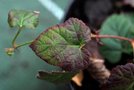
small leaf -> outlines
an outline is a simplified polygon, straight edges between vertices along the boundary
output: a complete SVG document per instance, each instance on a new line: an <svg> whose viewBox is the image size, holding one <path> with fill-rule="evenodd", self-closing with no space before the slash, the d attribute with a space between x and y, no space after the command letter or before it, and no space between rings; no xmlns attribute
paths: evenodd
<svg viewBox="0 0 134 90"><path fill-rule="evenodd" d="M11 10L8 15L8 22L10 27L22 27L30 29L32 29L36 28L39 22L39 12L37 11L29 11L21 10L17 10L13 9L15 10Z"/></svg>
<svg viewBox="0 0 134 90"><path fill-rule="evenodd" d="M118 66L112 70L111 75L104 86L103 85L103 90L134 90L134 64L130 63L129 64Z"/></svg>
<svg viewBox="0 0 134 90"><path fill-rule="evenodd" d="M37 55L38 56L50 64L58 66L65 70L72 71L76 71L88 67L89 63L90 63L89 58L91 54L90 53L90 47L87 47L87 44L91 44L89 42L91 38L90 35L90 29L81 21L75 18L70 18L70 19L65 22L65 23L48 28L45 32L41 33L37 39L35 39L35 40L30 46Z"/></svg>
<svg viewBox="0 0 134 90"><path fill-rule="evenodd" d="M131 38L133 35L134 37L134 33L132 28L134 23L133 21L132 23L132 17L130 20L130 15L125 15L123 14L119 15L115 14L111 16L104 22L104 24L102 26L100 33L100 34L105 35L113 35L126 37ZM100 50L103 56L107 59L108 59L109 62L113 63L117 63L120 59L122 53L131 53L132 51L132 47L130 43L126 41L116 40L118 39L114 39L108 38L110 39L101 39L101 40L104 44L105 45L101 47ZM112 57L115 55L117 57ZM114 54L116 53L117 55Z"/></svg>
<svg viewBox="0 0 134 90"><path fill-rule="evenodd" d="M37 78L45 80L56 84L59 83L65 83L69 82L76 73L77 72L72 72L58 71L54 71L50 72L44 71L39 71L37 77Z"/></svg>

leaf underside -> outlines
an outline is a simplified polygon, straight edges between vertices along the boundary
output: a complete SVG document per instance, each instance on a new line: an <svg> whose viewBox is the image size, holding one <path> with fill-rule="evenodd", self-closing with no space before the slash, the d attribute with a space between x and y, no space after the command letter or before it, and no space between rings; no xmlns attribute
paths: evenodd
<svg viewBox="0 0 134 90"><path fill-rule="evenodd" d="M30 46L36 54L38 56L42 59L48 63L52 65L58 66L65 70L70 71L77 71L84 68L88 67L90 61L89 60L90 55L90 50L88 49L86 44L89 44L90 38L91 40L90 33L90 29L81 21L75 18L70 18L70 19L65 22L65 23L54 26L49 28L39 35L35 40Z"/></svg>
<svg viewBox="0 0 134 90"><path fill-rule="evenodd" d="M30 29L32 29L36 28L39 22L39 12L37 11L33 11L19 10L14 9L10 11L8 15L8 22L10 27L21 27L22 29L22 27Z"/></svg>
<svg viewBox="0 0 134 90"><path fill-rule="evenodd" d="M118 66L112 70L111 75L108 80L106 84L103 86L103 90L134 90L134 64L130 63L129 63L125 65Z"/></svg>
<svg viewBox="0 0 134 90"><path fill-rule="evenodd" d="M45 80L56 84L60 83L58 84L63 83L68 83L76 73L77 72L72 72L58 71L54 71L50 72L46 71L39 71L37 77L37 78Z"/></svg>

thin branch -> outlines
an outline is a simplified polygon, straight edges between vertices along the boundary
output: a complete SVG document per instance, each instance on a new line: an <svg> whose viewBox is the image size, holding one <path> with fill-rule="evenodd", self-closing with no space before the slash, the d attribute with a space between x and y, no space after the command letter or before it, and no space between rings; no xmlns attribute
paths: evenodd
<svg viewBox="0 0 134 90"><path fill-rule="evenodd" d="M91 38L96 38L98 40L100 38L112 38L116 39L123 40L130 42L131 46L132 44L133 52L133 58L134 56L134 39L128 38L121 36L109 35L97 35L91 34ZM134 62L134 57L133 60Z"/></svg>
<svg viewBox="0 0 134 90"><path fill-rule="evenodd" d="M112 38L122 40L128 41L128 42L132 43L132 39L120 36L110 35L97 35L91 34L91 37L94 38Z"/></svg>
<svg viewBox="0 0 134 90"><path fill-rule="evenodd" d="M31 44L33 41L30 41L23 43L16 46L15 49L16 49L23 46Z"/></svg>
<svg viewBox="0 0 134 90"><path fill-rule="evenodd" d="M95 53L97 54L93 54L92 57L89 58L90 62L91 63L87 69L91 74L93 78L94 77L97 81L99 81L100 84L104 84L107 80L109 78L110 74L109 70L105 67L104 61L101 57L101 55L97 52L99 52L97 46L96 47L97 48L92 48L94 47L92 46L90 47L92 47L91 49L95 49L93 50L95 51L91 53ZM123 40L130 42L132 45L134 50L134 42L133 44L134 40L132 39L120 36L108 35L97 35L91 34L91 38L97 38L95 39L106 38L112 38L116 39ZM93 44L94 46L95 46L95 44ZM91 42L90 44L91 46Z"/></svg>
<svg viewBox="0 0 134 90"><path fill-rule="evenodd" d="M19 35L22 29L20 26L17 32L12 41L12 45L14 49L16 47L16 43L15 43L17 38Z"/></svg>

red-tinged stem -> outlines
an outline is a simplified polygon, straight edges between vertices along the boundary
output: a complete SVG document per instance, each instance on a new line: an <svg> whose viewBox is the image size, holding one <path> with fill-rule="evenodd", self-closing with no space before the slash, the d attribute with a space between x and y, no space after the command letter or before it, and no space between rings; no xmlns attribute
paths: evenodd
<svg viewBox="0 0 134 90"><path fill-rule="evenodd" d="M128 42L132 43L133 40L132 39L120 36L110 35L96 35L92 34L91 37L94 38L112 38L122 40L128 41Z"/></svg>
<svg viewBox="0 0 134 90"><path fill-rule="evenodd" d="M109 35L97 35L91 34L91 37L94 38L98 39L101 38L112 38L116 39L123 40L130 42L132 46L133 50L133 58L134 56L134 39L128 38L121 36ZM134 61L134 60L133 59L133 61Z"/></svg>

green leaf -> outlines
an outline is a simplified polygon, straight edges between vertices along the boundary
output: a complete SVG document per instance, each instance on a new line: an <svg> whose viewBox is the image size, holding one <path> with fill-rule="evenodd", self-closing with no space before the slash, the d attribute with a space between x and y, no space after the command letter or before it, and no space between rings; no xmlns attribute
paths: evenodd
<svg viewBox="0 0 134 90"><path fill-rule="evenodd" d="M71 81L72 77L76 74L76 72L72 72L58 71L54 71L50 72L44 71L39 71L37 77L37 78L45 80L56 84L61 83L69 83L67 82Z"/></svg>
<svg viewBox="0 0 134 90"><path fill-rule="evenodd" d="M70 19L65 22L65 23L51 27L49 28L38 36L30 46L37 55L38 56L42 59L49 63L50 64L61 67L61 68L65 70L72 71L83 69L87 67L89 67L88 66L90 62L89 58L91 54L90 53L90 48L88 44L90 44L89 42L91 38L90 37L90 29L81 21L75 18L70 18Z"/></svg>
<svg viewBox="0 0 134 90"><path fill-rule="evenodd" d="M17 10L13 9L15 10L11 10L8 15L8 22L10 27L22 27L30 29L32 29L36 28L39 22L39 12L37 11L31 11L21 10Z"/></svg>
<svg viewBox="0 0 134 90"><path fill-rule="evenodd" d="M130 63L129 64L118 66L112 70L111 74L105 85L103 86L103 90L134 90L134 64Z"/></svg>
<svg viewBox="0 0 134 90"><path fill-rule="evenodd" d="M105 58L106 58L110 61L108 62L114 63L118 62L120 60L121 56L121 51L117 50L113 50L112 48L110 49L111 48L104 46L106 47L102 46L104 47L100 47L101 51L101 53L100 51L101 55L105 56ZM113 58L110 58L111 57Z"/></svg>
<svg viewBox="0 0 134 90"><path fill-rule="evenodd" d="M103 24L101 28L100 35L102 34L103 35L113 35L126 37L131 38L133 35L134 37L134 32L132 28L134 24L130 18L130 15L128 15L129 17L128 19L127 15L123 14L119 15L115 14L111 16L103 23ZM108 38L106 39L101 39L101 40L104 44L105 45L100 48L100 52L101 52L104 58L106 58L109 62L113 63L117 63L120 59L122 53L130 53L132 52L132 48L130 43L126 41L123 41L115 39Z"/></svg>

